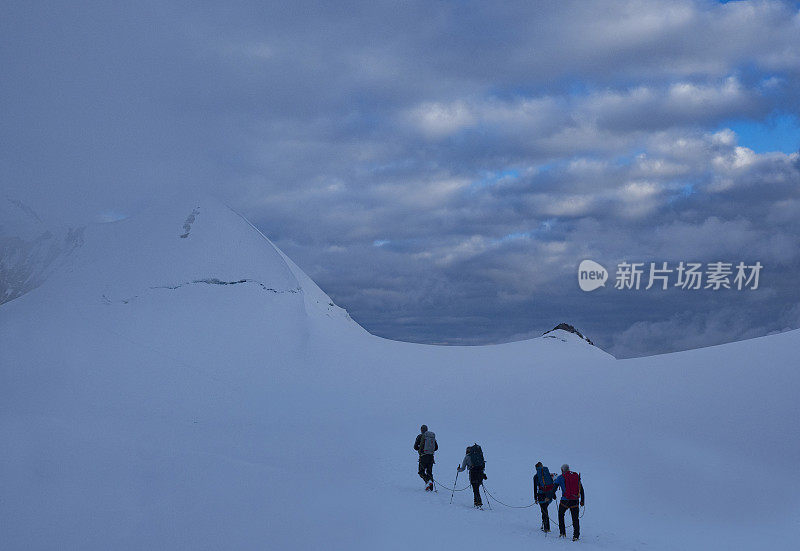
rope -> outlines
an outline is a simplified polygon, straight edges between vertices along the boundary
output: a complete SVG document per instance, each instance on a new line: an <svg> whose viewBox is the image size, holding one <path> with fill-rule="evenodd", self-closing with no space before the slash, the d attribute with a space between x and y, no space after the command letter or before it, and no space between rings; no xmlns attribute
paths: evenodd
<svg viewBox="0 0 800 551"><path fill-rule="evenodd" d="M510 508L521 509L533 507L535 505L539 505L539 502L534 501L532 504L523 506L515 506L509 505L501 501L491 494L488 490L484 484L483 488L486 493L491 499L504 506ZM558 526L558 520L554 521L549 515L549 509L548 511L548 518L550 519L551 525L555 525ZM579 518L583 518L585 511L585 506L580 506L581 511L579 517ZM566 510L565 513L565 528L572 528L572 522L568 526L566 523ZM554 500L557 504L557 507L560 506L560 501ZM570 516L570 522L571 520L571 514Z"/></svg>
<svg viewBox="0 0 800 551"><path fill-rule="evenodd" d="M581 511L579 515L579 518L583 518L585 511L585 504L584 506L580 506ZM550 518L549 515L549 508L548 511L548 517L550 520L551 524L555 524L556 526L558 525L558 521L554 521L551 516ZM569 528L572 527L571 518L571 514L570 517L570 524L566 526L566 510L565 512L565 528ZM557 504L557 508L559 506L560 502L560 500Z"/></svg>
<svg viewBox="0 0 800 551"><path fill-rule="evenodd" d="M498 503L506 507L511 508L516 508L520 509L529 508L533 506L539 504L535 502L531 504L523 506L515 506L504 503L492 495L483 484L484 489L489 497Z"/></svg>
<svg viewBox="0 0 800 551"><path fill-rule="evenodd" d="M440 483L438 480L434 479L433 480L437 486L441 486L447 490L454 491L462 491L466 490L470 488L470 487L469 483L466 487L460 489L456 488L452 488Z"/></svg>

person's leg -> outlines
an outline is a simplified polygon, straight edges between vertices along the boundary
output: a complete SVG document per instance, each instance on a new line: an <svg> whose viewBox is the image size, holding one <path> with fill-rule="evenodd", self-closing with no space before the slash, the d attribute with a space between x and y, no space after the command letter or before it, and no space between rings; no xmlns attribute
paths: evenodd
<svg viewBox="0 0 800 551"><path fill-rule="evenodd" d="M561 536L566 536L566 532L565 521L564 517L567 508L564 504L560 502L558 510L559 528L559 532Z"/></svg>
<svg viewBox="0 0 800 551"><path fill-rule="evenodd" d="M579 509L576 503L570 510L572 518L573 528L573 536L576 540L580 535L579 516Z"/></svg>
<svg viewBox="0 0 800 551"><path fill-rule="evenodd" d="M549 502L540 502L540 505L542 517L542 526L545 531L549 531L550 527L548 509Z"/></svg>
<svg viewBox="0 0 800 551"><path fill-rule="evenodd" d="M425 475L428 482L432 481L433 477L432 473L433 463L433 459L434 459L433 455L426 455L426 464Z"/></svg>
<svg viewBox="0 0 800 551"><path fill-rule="evenodd" d="M423 481L427 483L425 471L425 468L424 455L420 455L419 460L419 465L418 472L419 476L423 479Z"/></svg>
<svg viewBox="0 0 800 551"><path fill-rule="evenodd" d="M482 506L482 502L479 490L480 490L481 483L479 482L471 482L472 488L473 488L474 498L474 504L477 506Z"/></svg>

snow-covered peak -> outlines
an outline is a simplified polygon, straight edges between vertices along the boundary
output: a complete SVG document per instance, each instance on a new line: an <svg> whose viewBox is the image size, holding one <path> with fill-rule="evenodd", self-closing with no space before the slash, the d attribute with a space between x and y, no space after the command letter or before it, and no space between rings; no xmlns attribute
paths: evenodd
<svg viewBox="0 0 800 551"><path fill-rule="evenodd" d="M594 346L594 343L589 338L585 336L572 325L565 323L561 323L552 329L543 333L543 338L554 338L566 342L584 342Z"/></svg>
<svg viewBox="0 0 800 551"><path fill-rule="evenodd" d="M150 207L134 215L115 222L94 224L87 227L81 245L71 256L68 263L50 276L46 284L27 300L74 302L83 306L157 304L165 311L173 312L197 301L198 289L225 294L232 306L244 312L269 310L275 318L287 317L296 318L285 309L302 310L309 316L340 319L347 325L363 330L266 237L241 215L216 199L203 198L198 200L182 200ZM191 298L184 293L193 288ZM279 299L288 295L294 298Z"/></svg>
<svg viewBox="0 0 800 551"><path fill-rule="evenodd" d="M148 209L141 213L117 222L94 225L88 229L85 246L77 253L71 278L72 283L94 293L99 287L110 300L126 298L149 289L165 287L174 288L199 282L232 284L250 282L281 292L298 291L299 283L281 255L271 243L245 220L223 204L210 200L204 200Z"/></svg>

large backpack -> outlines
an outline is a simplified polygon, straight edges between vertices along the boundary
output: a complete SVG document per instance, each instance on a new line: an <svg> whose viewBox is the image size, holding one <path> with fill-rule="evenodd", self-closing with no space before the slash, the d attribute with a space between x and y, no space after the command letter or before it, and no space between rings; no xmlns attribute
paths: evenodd
<svg viewBox="0 0 800 551"><path fill-rule="evenodd" d="M481 469L485 468L485 462L481 447L476 443L468 448L468 456L470 457L471 467L473 469Z"/></svg>
<svg viewBox="0 0 800 551"><path fill-rule="evenodd" d="M578 500L580 496L580 487L581 485L580 474L568 470L567 472L563 473L564 481L564 490L562 495L562 499L571 500Z"/></svg>
<svg viewBox="0 0 800 551"><path fill-rule="evenodd" d="M541 491L545 497L551 499L555 498L555 485L551 474L548 467L545 466L536 468L539 479L539 484Z"/></svg>
<svg viewBox="0 0 800 551"><path fill-rule="evenodd" d="M435 453L436 447L435 433L431 431L426 431L423 435L423 439L422 443L420 447L423 454L427 455L429 454L431 455Z"/></svg>

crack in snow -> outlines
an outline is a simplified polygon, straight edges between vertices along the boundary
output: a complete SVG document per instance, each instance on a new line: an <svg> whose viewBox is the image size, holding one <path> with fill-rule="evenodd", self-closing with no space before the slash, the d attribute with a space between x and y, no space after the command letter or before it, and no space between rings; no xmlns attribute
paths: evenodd
<svg viewBox="0 0 800 551"><path fill-rule="evenodd" d="M301 287L286 289L278 289L269 287L258 281L250 279L243 279L228 281L221 280L217 278L207 278L205 279L198 279L174 285L152 286L148 288L151 290L162 289L175 290L188 285L200 284L213 285L223 285L254 284L262 288L262 290L276 294L290 293L294 294L302 291ZM115 302L119 302L127 304L134 300L139 298L139 294L125 299L113 300L104 293L100 299L102 303L109 305Z"/></svg>
<svg viewBox="0 0 800 551"><path fill-rule="evenodd" d="M268 287L264 284L258 281L250 279L244 279L229 281L224 281L217 278L209 278L205 279L199 279L171 286L167 285L150 287L150 289L168 289L172 290L177 289L186 285L198 284L221 285L233 285L249 283L257 285L266 291L276 293L297 293L301 291L300 287L289 289L279 289Z"/></svg>

